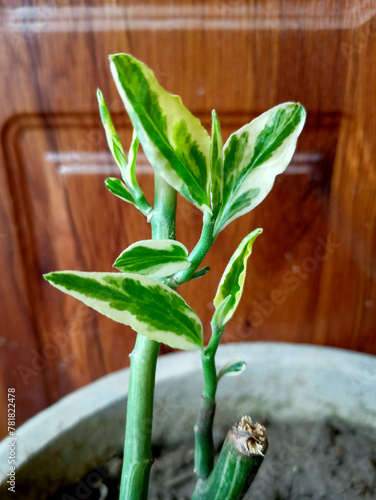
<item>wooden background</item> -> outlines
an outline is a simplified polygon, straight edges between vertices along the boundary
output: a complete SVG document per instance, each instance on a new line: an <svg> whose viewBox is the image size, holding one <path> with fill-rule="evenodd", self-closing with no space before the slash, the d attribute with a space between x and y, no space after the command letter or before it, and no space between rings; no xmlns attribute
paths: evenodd
<svg viewBox="0 0 376 500"><path fill-rule="evenodd" d="M134 240L149 237L150 229L141 214L106 191L103 180L117 173L108 151L97 111L96 88L101 87L127 150L132 130L110 75L107 54L129 51L153 68L163 87L182 96L185 105L209 127L211 108L217 109L225 138L256 115L281 102L291 100L302 102L309 116L291 167L277 179L274 189L263 204L222 232L205 263L213 269L203 280L182 286L181 292L202 319L207 333L213 308L212 302L220 274L239 241L255 227L265 228L255 245L243 298L236 316L228 325L224 341L253 341L268 340L315 343L346 348L375 354L376 268L375 264L376 164L376 1L331 1L233 0L199 1L158 0L98 2L71 0L3 1L0 8L1 126L0 211L0 348L1 352L0 401L5 403L7 387L16 387L17 425L73 390L105 374L126 366L135 337L133 331L107 320L49 286L41 277L47 271L69 269L109 271L116 256ZM180 199L178 237L191 250L200 232L200 213ZM152 200L152 171L141 156L138 167L139 179L148 199ZM0 411L0 434L6 434L5 408Z"/></svg>

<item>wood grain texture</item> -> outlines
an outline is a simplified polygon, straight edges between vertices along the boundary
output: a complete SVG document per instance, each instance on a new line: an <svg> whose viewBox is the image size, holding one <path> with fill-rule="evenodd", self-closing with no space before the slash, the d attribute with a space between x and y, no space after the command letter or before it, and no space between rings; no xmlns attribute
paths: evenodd
<svg viewBox="0 0 376 500"><path fill-rule="evenodd" d="M36 1L3 2L0 11L0 63L3 77L0 96L1 147L0 184L0 310L1 402L5 401L7 387L17 387L17 425L74 389L126 365L135 337L132 331L103 317L51 288L42 278L42 273L57 269L108 270L119 253L135 240L149 237L150 230L142 215L107 192L102 181L117 172L108 152L97 109L96 87L102 90L126 150L129 145L132 131L109 71L107 55L118 52L130 52L153 68L161 84L172 92L181 95L186 106L210 129L210 109L217 109L225 140L230 133L273 105L288 100L300 101L308 110L308 119L294 161L262 205L224 229L204 263L213 269L204 279L181 286L181 294L202 318L207 338L217 284L228 260L242 238L256 227L264 227L264 234L255 242L243 298L225 333L224 341L272 340L316 343L375 353L376 285L375 257L376 175L374 160L376 151L376 23L374 2L315 0L290 2L245 0L115 2L58 0L47 3ZM191 250L201 231L200 212L180 198L178 238ZM138 166L138 178L149 202L153 195L152 171L142 154ZM5 420L0 418L0 434L5 435Z"/></svg>

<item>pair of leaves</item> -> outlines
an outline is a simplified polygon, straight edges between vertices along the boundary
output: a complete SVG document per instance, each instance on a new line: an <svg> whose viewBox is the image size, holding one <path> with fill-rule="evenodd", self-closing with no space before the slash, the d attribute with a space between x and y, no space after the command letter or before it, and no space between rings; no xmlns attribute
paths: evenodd
<svg viewBox="0 0 376 500"><path fill-rule="evenodd" d="M133 134L132 141L129 152L128 162L127 160L120 139L115 129L108 109L102 93L98 88L97 96L102 123L104 128L108 145L117 165L119 168L124 182L117 178L108 178L105 183L108 190L118 197L134 205L138 208L146 215L151 211L151 207L146 200L142 191L136 179L136 175L135 171L136 165L136 159L139 145L139 141L136 134Z"/></svg>
<svg viewBox="0 0 376 500"><path fill-rule="evenodd" d="M71 271L55 272L44 276L52 285L83 302L97 311L116 321L130 326L138 332L153 340L166 343L172 347L186 350L203 348L203 336L201 322L195 313L178 294L162 283L154 279L169 276L190 266L188 251L183 244L173 240L144 240L130 246L116 259L114 266L123 273L90 273Z"/></svg>
<svg viewBox="0 0 376 500"><path fill-rule="evenodd" d="M215 220L214 237L233 220L255 208L269 193L274 183L275 177L286 169L294 152L298 138L304 125L306 114L304 108L300 104L288 102L272 108L231 135L223 147L219 122L216 113L212 113L212 138L197 119L183 105L180 97L169 93L159 85L153 72L144 64L129 54L117 54L110 56L110 66L117 88L148 159L155 170L177 191L204 212L211 212Z"/></svg>

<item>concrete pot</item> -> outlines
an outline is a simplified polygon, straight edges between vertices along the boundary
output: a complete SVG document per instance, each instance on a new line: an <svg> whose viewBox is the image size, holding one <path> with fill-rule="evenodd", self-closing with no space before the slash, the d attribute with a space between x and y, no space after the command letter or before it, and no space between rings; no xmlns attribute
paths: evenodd
<svg viewBox="0 0 376 500"><path fill-rule="evenodd" d="M219 386L215 426L217 439L244 414L270 416L285 421L291 419L307 420L322 419L335 415L352 423L376 428L376 357L344 350L308 345L276 343L242 343L221 345L216 360L219 367L233 358L242 357L247 363L247 369L238 377L224 377ZM16 430L17 446L16 492L23 498L42 500L62 486L74 482L117 451L122 449L129 370L125 369L109 375L69 395L36 416ZM197 412L202 384L200 359L196 352L181 352L161 356L158 362L153 437L158 444L175 444L192 439L192 429ZM6 493L8 475L9 437L0 442L0 498Z"/></svg>

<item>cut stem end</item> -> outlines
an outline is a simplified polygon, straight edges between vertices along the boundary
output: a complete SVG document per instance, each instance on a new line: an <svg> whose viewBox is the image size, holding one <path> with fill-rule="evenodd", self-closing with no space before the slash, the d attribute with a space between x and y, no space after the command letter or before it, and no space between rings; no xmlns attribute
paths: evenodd
<svg viewBox="0 0 376 500"><path fill-rule="evenodd" d="M243 497L252 482L252 478L256 475L262 463L268 447L268 441L266 435L264 426L258 423L254 424L249 416L244 416L239 422L234 425L227 435L217 463L207 480L198 480L194 493L191 500L206 500L214 498L217 500L237 500Z"/></svg>

